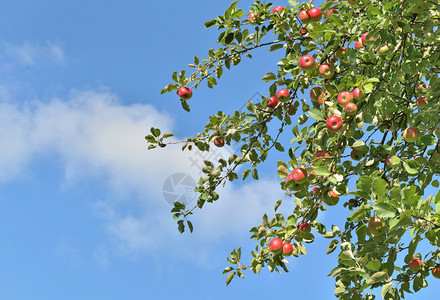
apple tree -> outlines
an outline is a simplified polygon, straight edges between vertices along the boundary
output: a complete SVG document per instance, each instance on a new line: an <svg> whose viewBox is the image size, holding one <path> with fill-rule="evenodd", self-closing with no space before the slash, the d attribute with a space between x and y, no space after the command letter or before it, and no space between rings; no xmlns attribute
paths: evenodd
<svg viewBox="0 0 440 300"><path fill-rule="evenodd" d="M241 248L233 250L224 271L228 285L234 277L243 277L246 272L260 273L262 268L280 272L287 271L286 259L306 254L306 243L312 243L318 234L329 240L327 254L338 251L335 267L329 274L335 281L335 296L340 299L374 299L370 291L379 287L384 299L401 299L408 293L416 292L440 276L440 193L431 193L439 188L440 158L439 104L440 92L440 37L437 32L440 16L438 0L327 0L320 7L291 0L283 7L256 1L245 11L237 7L238 1L232 2L223 15L205 23L205 27L218 27L220 48L210 50L204 59L195 58L188 73L184 70L171 75L174 82L163 88L162 93L177 91L183 109L189 112L193 91L205 85L213 89L225 70L239 65L243 58L252 58L252 50L259 48L285 52L274 73L262 74L262 79L268 83L267 94L257 101L248 101L246 110L228 115L223 112L210 116L205 130L182 142L182 152L194 147L207 152L211 146L239 145L239 154L215 161L205 161L204 172L195 189L198 194L197 205L191 208L176 202L172 211L181 232L187 227L192 231L191 215L209 203L220 200L216 187L235 180L258 179L258 168L273 151L282 159L277 164L280 187L285 193L285 197L294 199L290 216L276 212L283 200L274 199L274 217L262 216L262 222L250 229L251 238L256 241L250 262L241 262ZM344 228L318 222L317 216L335 205L343 206L346 212ZM146 138L150 149L167 146L171 133L162 134L160 129L153 128ZM280 141L281 134L292 136L291 144L283 145ZM420 247L422 241L430 247Z"/></svg>

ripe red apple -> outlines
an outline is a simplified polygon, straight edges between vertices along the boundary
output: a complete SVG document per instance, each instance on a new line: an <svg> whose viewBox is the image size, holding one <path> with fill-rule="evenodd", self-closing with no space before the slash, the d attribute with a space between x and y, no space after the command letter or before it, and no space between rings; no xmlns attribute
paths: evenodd
<svg viewBox="0 0 440 300"><path fill-rule="evenodd" d="M372 37L368 37L369 32L367 32L363 34L362 33L361 38L362 44L366 45L373 41L376 38Z"/></svg>
<svg viewBox="0 0 440 300"><path fill-rule="evenodd" d="M252 12L250 12L248 18L248 20L252 21L252 22L256 20L254 19L260 15L257 13L256 14Z"/></svg>
<svg viewBox="0 0 440 300"><path fill-rule="evenodd" d="M329 19L329 15L332 13L338 14L337 13L339 12L335 9L331 9L329 10L328 10L326 14L326 18Z"/></svg>
<svg viewBox="0 0 440 300"><path fill-rule="evenodd" d="M328 118L326 122L326 125L329 131L334 132L335 132L339 131L342 127L343 123L341 118L338 116L332 116Z"/></svg>
<svg viewBox="0 0 440 300"><path fill-rule="evenodd" d="M312 193L315 195L318 195L320 192L321 191L319 187L316 187L312 189Z"/></svg>
<svg viewBox="0 0 440 300"><path fill-rule="evenodd" d="M416 105L420 108L424 107L427 103L427 102L426 98L422 97L419 97L416 102Z"/></svg>
<svg viewBox="0 0 440 300"><path fill-rule="evenodd" d="M391 155L386 158L386 163L389 167L394 168L398 167L400 164L400 159L395 155Z"/></svg>
<svg viewBox="0 0 440 300"><path fill-rule="evenodd" d="M333 191L328 191L327 195L324 197L324 201L328 206L332 206L336 205L339 201L339 196Z"/></svg>
<svg viewBox="0 0 440 300"><path fill-rule="evenodd" d="M303 168L299 167L293 170L292 175L294 181L299 184L302 184L306 182L307 180L307 171Z"/></svg>
<svg viewBox="0 0 440 300"><path fill-rule="evenodd" d="M329 79L333 77L334 73L334 69L333 65L327 63L323 63L319 68L319 73L323 79Z"/></svg>
<svg viewBox="0 0 440 300"><path fill-rule="evenodd" d="M225 142L223 138L222 137L218 137L214 139L214 145L218 147L223 147L225 144Z"/></svg>
<svg viewBox="0 0 440 300"><path fill-rule="evenodd" d="M385 223L380 220L377 216L375 216L370 218L368 224L368 228L371 234L374 236L383 234L385 230Z"/></svg>
<svg viewBox="0 0 440 300"><path fill-rule="evenodd" d="M268 101L267 106L268 108L272 109L276 108L276 107L278 104L278 99L275 97L270 97Z"/></svg>
<svg viewBox="0 0 440 300"><path fill-rule="evenodd" d="M300 10L299 17L302 23L306 24L310 22L310 16L306 10L302 10L301 12Z"/></svg>
<svg viewBox="0 0 440 300"><path fill-rule="evenodd" d="M306 233L310 233L311 229L311 226L306 222L304 221L300 223L298 227L298 230L302 231Z"/></svg>
<svg viewBox="0 0 440 300"><path fill-rule="evenodd" d="M440 265L438 265L432 269L432 274L435 278L440 279Z"/></svg>
<svg viewBox="0 0 440 300"><path fill-rule="evenodd" d="M281 253L283 248L283 242L282 240L278 238L273 238L275 239L272 239L269 245L269 250L274 253L277 254Z"/></svg>
<svg viewBox="0 0 440 300"><path fill-rule="evenodd" d="M283 255L286 256L290 256L292 254L293 250L293 246L289 243L288 244L287 242L283 244Z"/></svg>
<svg viewBox="0 0 440 300"><path fill-rule="evenodd" d="M184 100L189 100L192 96L192 90L190 88L184 87L180 87L177 93L183 101Z"/></svg>
<svg viewBox="0 0 440 300"><path fill-rule="evenodd" d="M290 98L290 92L286 89L282 89L277 92L277 97L280 102L285 102L289 100Z"/></svg>
<svg viewBox="0 0 440 300"><path fill-rule="evenodd" d="M316 66L315 64L315 60L312 56L308 55L305 55L301 57L299 61L299 65L302 70L309 71L313 70Z"/></svg>
<svg viewBox="0 0 440 300"><path fill-rule="evenodd" d="M353 94L354 99L358 100L362 100L365 96L365 94L362 88L355 88L353 91L352 96Z"/></svg>
<svg viewBox="0 0 440 300"><path fill-rule="evenodd" d="M357 107L356 104L351 102L352 103L347 103L344 109L345 109L345 112L349 115L355 115L357 111Z"/></svg>
<svg viewBox="0 0 440 300"><path fill-rule="evenodd" d="M318 103L322 105L325 101L327 101L328 98L326 94L322 93L318 98Z"/></svg>
<svg viewBox="0 0 440 300"><path fill-rule="evenodd" d="M274 14L277 12L285 10L284 9L284 7L282 6L276 6L272 11L273 15Z"/></svg>
<svg viewBox="0 0 440 300"><path fill-rule="evenodd" d="M351 93L347 91L342 91L344 92L340 92L337 98L338 104L342 107L344 107L349 103L353 102L353 97L352 93Z"/></svg>
<svg viewBox="0 0 440 300"><path fill-rule="evenodd" d="M413 127L409 127L405 129L403 133L404 140L410 143L415 142L417 140L418 136L418 130Z"/></svg>
<svg viewBox="0 0 440 300"><path fill-rule="evenodd" d="M320 95L321 95L322 91L321 87L313 87L310 91L310 96L311 100L317 102Z"/></svg>
<svg viewBox="0 0 440 300"><path fill-rule="evenodd" d="M335 53L334 55L336 59L340 60L344 58L345 58L347 48L345 47L340 47Z"/></svg>
<svg viewBox="0 0 440 300"><path fill-rule="evenodd" d="M350 155L353 160L358 161L363 158L363 153L362 151L357 149L354 149L352 150Z"/></svg>
<svg viewBox="0 0 440 300"><path fill-rule="evenodd" d="M355 49L359 49L363 47L364 46L362 42L363 41L354 41L354 43Z"/></svg>
<svg viewBox="0 0 440 300"><path fill-rule="evenodd" d="M300 34L302 35L306 35L308 32L309 31L305 28L300 28Z"/></svg>
<svg viewBox="0 0 440 300"><path fill-rule="evenodd" d="M308 13L310 17L311 21L315 22L319 22L321 20L322 14L321 9L319 8L311 8Z"/></svg>
<svg viewBox="0 0 440 300"><path fill-rule="evenodd" d="M419 258L413 258L408 264L410 270L413 270L411 271L416 272L420 270L422 266L423 263L422 262Z"/></svg>

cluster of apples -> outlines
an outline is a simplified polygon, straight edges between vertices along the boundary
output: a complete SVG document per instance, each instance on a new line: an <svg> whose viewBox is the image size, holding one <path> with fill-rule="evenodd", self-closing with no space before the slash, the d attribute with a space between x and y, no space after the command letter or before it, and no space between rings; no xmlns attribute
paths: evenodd
<svg viewBox="0 0 440 300"><path fill-rule="evenodd" d="M275 238L270 241L269 245L269 249L272 253L277 254L282 254L285 256L290 256L293 252L293 247L290 243L286 242L284 242L279 238ZM311 227L307 222L303 221L303 222L299 223L298 228L299 231L306 233L310 233L311 229Z"/></svg>
<svg viewBox="0 0 440 300"><path fill-rule="evenodd" d="M410 270L414 272L418 272L422 267L423 266L423 262L418 258L413 258L408 262L408 266ZM440 279L440 265L437 265L433 268L432 268L431 272L434 278Z"/></svg>

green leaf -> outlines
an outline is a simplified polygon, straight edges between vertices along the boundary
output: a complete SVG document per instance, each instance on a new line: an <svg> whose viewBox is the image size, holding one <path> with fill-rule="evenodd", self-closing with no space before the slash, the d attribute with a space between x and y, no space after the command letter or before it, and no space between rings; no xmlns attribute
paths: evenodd
<svg viewBox="0 0 440 300"><path fill-rule="evenodd" d="M381 262L378 260L373 260L368 263L366 267L371 270L376 272L377 271L379 270L381 266Z"/></svg>
<svg viewBox="0 0 440 300"><path fill-rule="evenodd" d="M234 270L234 268L230 266L228 267L227 267L224 269L222 274L225 274L233 270Z"/></svg>
<svg viewBox="0 0 440 300"><path fill-rule="evenodd" d="M232 280L234 277L236 273L234 272L232 273L231 273L227 276L226 281L226 285L230 285L229 284Z"/></svg>
<svg viewBox="0 0 440 300"><path fill-rule="evenodd" d="M145 138L148 142L153 143L157 143L157 142L156 138L152 135L148 135L146 136L145 137Z"/></svg>
<svg viewBox="0 0 440 300"><path fill-rule="evenodd" d="M178 231L181 233L183 233L185 229L184 222L184 220L180 220L176 223L178 223Z"/></svg>
<svg viewBox="0 0 440 300"><path fill-rule="evenodd" d="M334 240L332 241L331 241L326 251L326 254L330 254L330 253L334 252L335 248L336 249L339 242L338 240Z"/></svg>
<svg viewBox="0 0 440 300"><path fill-rule="evenodd" d="M187 224L189 228L191 233L193 232L193 226L191 222L189 221L187 221Z"/></svg>
<svg viewBox="0 0 440 300"><path fill-rule="evenodd" d="M418 168L414 168L415 165L413 163L411 167L409 161L407 162L403 162L403 165L406 171L411 175L417 175L419 172Z"/></svg>
<svg viewBox="0 0 440 300"><path fill-rule="evenodd" d="M187 102L188 101L182 100L181 99L181 104L183 109L188 112L190 112L190 108Z"/></svg>
<svg viewBox="0 0 440 300"><path fill-rule="evenodd" d="M389 289L395 284L391 282L390 282L386 284L382 287L381 295L382 299L385 299L386 294L387 294Z"/></svg>
<svg viewBox="0 0 440 300"><path fill-rule="evenodd" d="M318 167L313 170L316 175L321 176L328 176L332 173L325 167Z"/></svg>
<svg viewBox="0 0 440 300"><path fill-rule="evenodd" d="M217 23L217 20L213 19L215 20L212 20L205 22L204 26L205 28L209 28L213 26Z"/></svg>
<svg viewBox="0 0 440 300"><path fill-rule="evenodd" d="M152 127L151 126L150 131L153 135L155 137L159 137L161 133L160 129L159 129Z"/></svg>
<svg viewBox="0 0 440 300"><path fill-rule="evenodd" d="M388 275L387 272L383 271L381 271L373 274L367 282L367 284L371 285L388 279Z"/></svg>
<svg viewBox="0 0 440 300"><path fill-rule="evenodd" d="M168 138L173 136L175 135L171 132L167 132L163 134L163 138Z"/></svg>
<svg viewBox="0 0 440 300"><path fill-rule="evenodd" d="M393 217L397 215L398 213L397 209L390 205L391 204L383 203L379 203L375 205L374 204L373 209L377 212L377 216L386 218L389 217Z"/></svg>
<svg viewBox="0 0 440 300"><path fill-rule="evenodd" d="M283 48L283 44L276 44L272 45L269 49L269 51L273 51Z"/></svg>
<svg viewBox="0 0 440 300"><path fill-rule="evenodd" d="M382 199L386 193L386 189L388 185L386 181L379 177L378 177L373 180L372 187L373 192L380 198L378 199Z"/></svg>
<svg viewBox="0 0 440 300"><path fill-rule="evenodd" d="M270 72L268 73L264 76L263 76L262 80L266 82L268 82L276 79L277 78L275 74Z"/></svg>
<svg viewBox="0 0 440 300"><path fill-rule="evenodd" d="M178 90L179 89L177 85L173 84L168 84L168 85L164 87L161 91L161 95L165 93L170 92L174 90Z"/></svg>
<svg viewBox="0 0 440 300"><path fill-rule="evenodd" d="M311 117L316 120L319 121L325 120L324 119L324 115L322 111L315 108L313 108L308 111L308 112L310 116Z"/></svg>
<svg viewBox="0 0 440 300"><path fill-rule="evenodd" d="M260 179L258 177L258 173L257 169L253 169L252 172L252 177L256 180Z"/></svg>

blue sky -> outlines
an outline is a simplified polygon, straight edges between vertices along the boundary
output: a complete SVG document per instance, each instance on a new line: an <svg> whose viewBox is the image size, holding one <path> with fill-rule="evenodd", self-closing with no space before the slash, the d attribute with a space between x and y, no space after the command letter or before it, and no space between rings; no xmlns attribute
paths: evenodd
<svg viewBox="0 0 440 300"><path fill-rule="evenodd" d="M226 288L222 271L227 265L226 258L232 249L242 246L245 254L255 246L247 231L259 223L265 211L272 212L273 205L282 195L273 162L288 158L284 154L272 157L260 173L261 181L229 185L221 191L222 199L193 216L194 234L179 234L170 213L171 207L162 196L163 183L173 174L181 172L196 179L201 171L190 162L201 158L195 153L182 153L179 147L147 152L144 138L151 126L174 132L179 140L203 129L209 116L221 109L228 113L239 108L256 93L266 93L267 87L260 77L275 69L280 53L268 57L263 50L256 51L252 61L247 59L231 72L226 72L216 89L199 88L191 99L192 111L190 115L182 110L176 94L159 95L161 88L171 81L171 72L185 68L195 55L204 58L209 48L216 47L217 29L204 30L203 24L225 10L230 1L170 1L166 2L128 1L31 1L17 0L0 3L0 173L0 231L3 241L0 251L0 299L214 299L265 298L269 296L287 294L310 299L333 299L334 281L326 276L335 265L334 255L324 256L328 241L320 239L307 247L308 255L291 261L289 274L280 275L263 270L258 277L248 273L247 279L236 279ZM335 208L332 213L321 216L323 221L343 226L342 209ZM440 291L434 284L411 299L422 299ZM247 8L252 1L240 1L239 7ZM234 149L224 149L216 154L224 156Z"/></svg>

